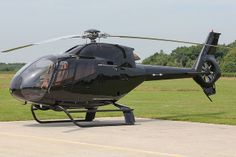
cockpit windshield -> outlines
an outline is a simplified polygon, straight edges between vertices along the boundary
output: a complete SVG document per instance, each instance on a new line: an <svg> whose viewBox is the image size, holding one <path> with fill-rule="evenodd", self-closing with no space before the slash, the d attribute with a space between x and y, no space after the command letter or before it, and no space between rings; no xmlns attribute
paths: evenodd
<svg viewBox="0 0 236 157"><path fill-rule="evenodd" d="M55 56L48 56L40 59L26 66L19 71L14 77L11 83L11 87L9 87L13 90L16 89L21 90L21 93L24 97L25 98L30 101L36 101L41 99L45 94L49 86L50 80L52 78L53 72L55 68L56 58Z"/></svg>
<svg viewBox="0 0 236 157"><path fill-rule="evenodd" d="M24 71L21 75L23 79L22 81L21 88L26 88L30 87L31 88L33 87L47 89L49 84L49 81L52 76L55 65L53 61L46 58L42 58L44 59L41 59L29 66L29 68Z"/></svg>
<svg viewBox="0 0 236 157"><path fill-rule="evenodd" d="M61 85L69 84L73 83L73 79L75 72L75 68L76 64L72 64L75 63L67 56L47 56L42 58L41 58L32 63L29 64L23 68L16 74L12 80L10 90L15 93L14 95L21 99L27 100L33 102L41 100L44 96L49 90L53 90L56 88L61 88ZM72 62L68 62L69 59Z"/></svg>

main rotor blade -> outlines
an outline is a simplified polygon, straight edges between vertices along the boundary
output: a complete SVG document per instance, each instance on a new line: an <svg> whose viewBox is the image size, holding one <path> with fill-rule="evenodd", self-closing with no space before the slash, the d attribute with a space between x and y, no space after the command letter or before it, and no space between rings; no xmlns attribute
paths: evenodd
<svg viewBox="0 0 236 157"><path fill-rule="evenodd" d="M134 39L140 39L147 40L162 41L170 42L179 43L189 44L198 45L203 45L215 47L223 47L231 49L232 48L224 46L218 45L213 45L204 43L194 42L180 40L170 39L161 38L151 37L134 36L130 36L118 35L108 35L107 37L121 38Z"/></svg>
<svg viewBox="0 0 236 157"><path fill-rule="evenodd" d="M54 38L47 40L35 43L34 43L23 45L16 47L1 51L3 53L14 51L16 50L25 48L37 45L44 44L60 40L75 38L83 38L83 36L77 35L67 35L69 36L64 36L56 38Z"/></svg>

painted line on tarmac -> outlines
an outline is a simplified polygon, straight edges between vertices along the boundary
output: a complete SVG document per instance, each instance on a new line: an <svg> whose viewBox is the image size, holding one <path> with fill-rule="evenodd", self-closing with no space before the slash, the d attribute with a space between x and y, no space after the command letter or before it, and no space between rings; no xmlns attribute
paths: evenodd
<svg viewBox="0 0 236 157"><path fill-rule="evenodd" d="M129 152L133 152L147 154L161 156L159 155L170 157L185 157L185 156L177 154L163 153L155 151L151 151L138 149L132 148L123 147L115 146L103 145L91 143L87 143L83 142L73 141L61 139L57 139L45 137L32 136L28 135L12 134L10 133L0 132L0 135L15 137L25 138L29 138L37 140L46 141L54 142L58 142L70 144L74 144L78 145L89 146L93 147L106 149L113 150L121 150Z"/></svg>

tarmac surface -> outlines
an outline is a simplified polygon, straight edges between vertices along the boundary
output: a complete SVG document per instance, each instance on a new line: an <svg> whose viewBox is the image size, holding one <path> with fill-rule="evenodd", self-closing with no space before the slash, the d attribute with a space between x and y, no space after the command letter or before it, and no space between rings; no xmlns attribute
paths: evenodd
<svg viewBox="0 0 236 157"><path fill-rule="evenodd" d="M70 123L46 124L39 124L34 121L10 122L0 122L0 157L77 157L133 157L187 157L236 157L236 126L220 125L197 123L147 119L137 118L136 121L136 125L128 126L125 125L121 126L94 127L80 128ZM97 118L91 125L106 123L118 123L123 122L123 118Z"/></svg>

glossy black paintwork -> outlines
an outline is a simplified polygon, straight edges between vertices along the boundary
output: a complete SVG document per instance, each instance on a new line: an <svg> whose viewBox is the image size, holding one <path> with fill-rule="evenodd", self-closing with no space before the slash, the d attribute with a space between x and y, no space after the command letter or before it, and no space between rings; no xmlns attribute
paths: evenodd
<svg viewBox="0 0 236 157"><path fill-rule="evenodd" d="M15 75L11 83L11 94L23 100L39 104L54 105L59 104L66 107L84 107L86 108L109 104L113 102L117 101L139 85L145 81L168 79L187 78L196 78L200 73L196 67L190 68L181 68L162 66L156 66L137 64L136 65L133 50L135 49L124 46L114 44L100 43L91 43L89 44L76 46L70 49L61 55L55 56L49 56L43 57L35 62L25 67ZM21 76L29 77L23 73L42 60L48 60L53 61L53 65L48 65L48 69L52 69L53 72L49 79L48 83L42 82L42 80L49 76L48 72L43 71L44 78L39 77L38 79L33 80L27 79L36 84L28 87L22 87L22 80L26 80ZM57 82L59 75L66 74L71 77ZM206 55L202 54L206 51L204 48L199 57L205 57ZM198 58L198 66L200 66L202 58ZM40 99L33 99L35 98L39 98L37 94L41 92L42 94ZM24 95L25 91L29 91L28 95ZM215 38L210 34L208 38ZM31 78L35 77L33 72Z"/></svg>

